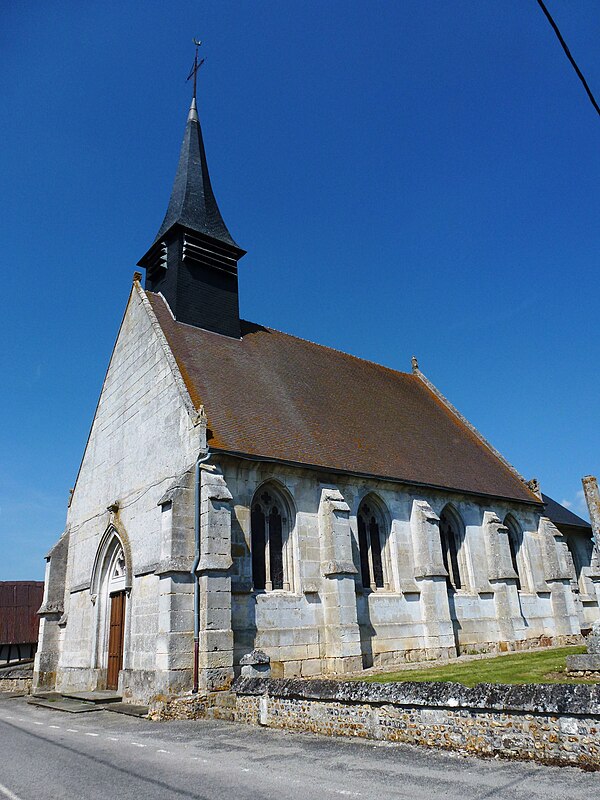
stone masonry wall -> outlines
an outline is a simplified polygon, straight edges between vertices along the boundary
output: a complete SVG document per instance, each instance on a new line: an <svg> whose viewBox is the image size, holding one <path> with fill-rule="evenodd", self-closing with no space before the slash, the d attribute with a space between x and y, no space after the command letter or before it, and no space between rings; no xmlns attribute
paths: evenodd
<svg viewBox="0 0 600 800"><path fill-rule="evenodd" d="M503 757L549 764L573 765L600 771L600 686L570 685L533 685L529 686L483 685L472 688L446 683L417 683L371 684L360 682L281 680L258 678L240 678L233 687L237 694L236 721L277 728L330 735L339 735L423 745L478 755Z"/></svg>
<svg viewBox="0 0 600 800"><path fill-rule="evenodd" d="M359 671L361 667L384 666L407 661L446 657L461 653L492 652L580 642L580 629L565 564L561 561L562 544L559 532L533 508L499 499L478 499L450 491L428 490L348 476L330 476L307 470L215 455L233 498L232 529L232 623L234 638L234 665L256 646L270 656L273 677L293 678ZM287 546L287 590L252 591L251 508L253 497L267 487L286 499L291 526ZM383 544L384 588L363 590L358 570L360 564L356 516L362 499L368 497L382 509L387 533ZM439 534L439 516L449 502L465 531L462 551L463 587L449 596ZM503 522L509 514L523 534L521 590L511 563L508 530Z"/></svg>
<svg viewBox="0 0 600 800"><path fill-rule="evenodd" d="M189 574L194 555L193 466L206 436L197 414L186 395L140 285L135 283L109 365L67 517L69 535L68 564L60 589L64 605L43 631L39 651L40 665L51 656L54 663L43 667L49 676L44 688L92 690L106 687L108 598L103 588L103 563L95 563L106 537L114 528L124 546L127 564L127 591L122 682L124 696L143 703L158 693L181 692L191 681L193 645L193 581ZM55 570L50 569L50 591L56 588Z"/></svg>

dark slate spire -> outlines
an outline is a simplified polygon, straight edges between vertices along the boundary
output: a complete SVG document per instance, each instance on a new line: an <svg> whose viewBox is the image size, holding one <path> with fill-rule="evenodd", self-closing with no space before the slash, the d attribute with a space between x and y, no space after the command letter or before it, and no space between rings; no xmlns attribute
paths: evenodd
<svg viewBox="0 0 600 800"><path fill-rule="evenodd" d="M222 218L211 185L201 129L194 96L189 112L176 175L166 215L152 246L138 263L146 269L146 288L151 291L160 292L166 299L176 320L225 335L240 338L237 261L246 253L233 240ZM194 65L197 72L197 58Z"/></svg>
<svg viewBox="0 0 600 800"><path fill-rule="evenodd" d="M180 153L179 162L166 215L156 237L155 242L174 226L178 224L198 233L203 234L237 248L223 220L212 189L195 98L191 103Z"/></svg>

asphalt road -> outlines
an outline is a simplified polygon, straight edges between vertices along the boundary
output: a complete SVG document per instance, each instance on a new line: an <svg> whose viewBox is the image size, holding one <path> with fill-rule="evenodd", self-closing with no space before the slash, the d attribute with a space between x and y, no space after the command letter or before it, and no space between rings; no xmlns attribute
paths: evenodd
<svg viewBox="0 0 600 800"><path fill-rule="evenodd" d="M546 767L495 760L481 760L407 746L297 734L215 721L155 723L104 711L82 714L70 714L26 705L24 699L0 698L0 799L19 800L134 800L173 800L190 797L211 800L329 800L335 798L405 798L412 800L487 800L492 797L519 800L585 800L597 796L600 775L569 768Z"/></svg>

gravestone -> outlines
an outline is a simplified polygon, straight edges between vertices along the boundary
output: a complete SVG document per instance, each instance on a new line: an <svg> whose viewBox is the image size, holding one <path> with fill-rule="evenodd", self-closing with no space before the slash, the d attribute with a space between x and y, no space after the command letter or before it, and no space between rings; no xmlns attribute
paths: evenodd
<svg viewBox="0 0 600 800"><path fill-rule="evenodd" d="M600 619L593 624L590 635L586 638L587 654L575 655L567 657L567 672L571 673L590 672L596 672L600 673Z"/></svg>

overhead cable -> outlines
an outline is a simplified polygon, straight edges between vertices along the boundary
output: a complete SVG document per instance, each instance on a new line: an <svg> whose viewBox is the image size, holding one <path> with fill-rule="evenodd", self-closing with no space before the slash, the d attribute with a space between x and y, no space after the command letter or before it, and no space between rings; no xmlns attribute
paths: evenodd
<svg viewBox="0 0 600 800"><path fill-rule="evenodd" d="M600 115L600 108L585 78L574 59L556 23L542 0L537 0L538 4L544 13L553 29L566 55L583 85L590 100L597 113Z"/></svg>

